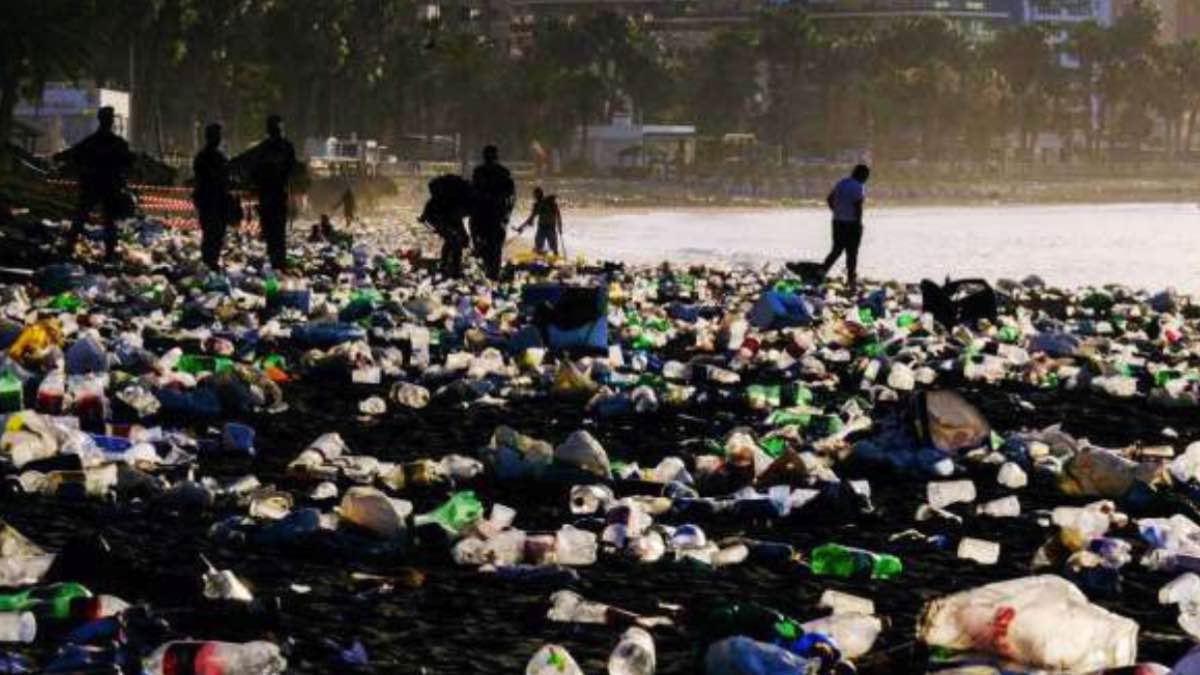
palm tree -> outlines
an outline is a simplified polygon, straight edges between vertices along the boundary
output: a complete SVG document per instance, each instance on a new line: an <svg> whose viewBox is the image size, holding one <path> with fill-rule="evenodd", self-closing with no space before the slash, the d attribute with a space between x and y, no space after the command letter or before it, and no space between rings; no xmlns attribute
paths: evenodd
<svg viewBox="0 0 1200 675"><path fill-rule="evenodd" d="M1056 56L1050 44L1048 32L1042 26L1030 25L1001 32L988 50L991 62L1004 79L1011 100L1015 107L1014 113L1019 135L1018 144L1023 157L1028 155L1038 134L1040 125L1046 116L1051 88L1057 68Z"/></svg>

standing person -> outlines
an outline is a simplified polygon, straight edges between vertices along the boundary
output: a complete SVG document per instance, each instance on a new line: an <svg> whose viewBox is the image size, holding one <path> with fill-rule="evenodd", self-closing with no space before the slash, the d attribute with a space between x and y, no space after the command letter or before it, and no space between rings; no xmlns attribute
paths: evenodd
<svg viewBox="0 0 1200 675"><path fill-rule="evenodd" d="M133 164L133 155L126 140L114 132L115 113L111 106L103 106L96 113L100 128L74 146L55 156L56 160L75 164L79 173L79 193L76 212L65 244L68 252L72 252L88 217L95 206L101 205L104 226L105 260L111 262L116 259L117 237L116 219L133 216L133 201L126 191L126 173Z"/></svg>
<svg viewBox="0 0 1200 675"><path fill-rule="evenodd" d="M562 228L562 218L560 209L555 195L545 195L544 190L539 186L534 189L533 193L534 203L529 217L516 229L519 234L536 220L537 228L535 232L535 251L539 254L552 253L559 256L559 238Z"/></svg>
<svg viewBox="0 0 1200 675"><path fill-rule="evenodd" d="M509 170L499 163L498 150L495 145L487 145L482 152L483 163L475 168L472 177L472 185L474 192L474 203L471 216L471 231L477 255L481 257L488 279L499 280L507 224L515 201L515 186Z"/></svg>
<svg viewBox="0 0 1200 675"><path fill-rule="evenodd" d="M201 250L203 262L213 271L218 271L228 223L240 220L233 212L237 205L230 193L230 172L228 158L221 152L222 130L221 124L213 123L205 127L205 147L195 156L193 164L194 187L192 196L201 227Z"/></svg>
<svg viewBox="0 0 1200 675"><path fill-rule="evenodd" d="M342 207L345 225L348 231L355 217L356 211L356 198L351 188L348 185L333 208Z"/></svg>
<svg viewBox="0 0 1200 675"><path fill-rule="evenodd" d="M270 115L267 120L267 138L237 157L233 163L240 165L244 163L248 165L250 178L255 187L258 199L261 233L266 245L270 262L275 271L284 271L287 266L287 228L289 193L289 182L296 167L295 147L283 137L283 119L277 115Z"/></svg>
<svg viewBox="0 0 1200 675"><path fill-rule="evenodd" d="M847 278L851 291L855 290L857 282L857 258L863 232L863 212L866 193L865 185L869 178L870 170L865 164L859 164L854 167L850 175L837 183L827 197L827 203L832 213L832 229L833 247L823 264L823 273L827 274L842 253L846 253Z"/></svg>

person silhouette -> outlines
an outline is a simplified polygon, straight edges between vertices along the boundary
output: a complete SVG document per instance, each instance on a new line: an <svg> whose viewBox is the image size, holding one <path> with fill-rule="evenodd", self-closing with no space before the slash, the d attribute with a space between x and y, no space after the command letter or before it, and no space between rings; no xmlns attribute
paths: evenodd
<svg viewBox="0 0 1200 675"><path fill-rule="evenodd" d="M515 200L515 187L510 171L499 162L499 150L493 145L488 145L482 150L483 163L474 169L471 181L474 193L474 200L470 221L470 229L477 255L481 258L487 277L493 280L499 279L507 225Z"/></svg>
<svg viewBox="0 0 1200 675"><path fill-rule="evenodd" d="M343 215L346 228L349 229L356 215L356 198L351 188L348 185L332 208L342 207Z"/></svg>
<svg viewBox="0 0 1200 675"><path fill-rule="evenodd" d="M866 193L865 185L870 175L870 168L863 164L854 167L850 175L840 180L833 188L827 197L827 203L832 213L832 248L822 265L822 273L826 275L844 251L846 255L847 279L851 292L857 288L857 265L858 253L863 233L863 212Z"/></svg>
<svg viewBox="0 0 1200 675"><path fill-rule="evenodd" d="M472 192L471 184L458 174L448 174L434 178L429 183L429 197L419 218L419 222L429 225L443 241L438 269L448 278L457 278L462 276L462 253L469 240L467 232L463 225L463 219L470 213Z"/></svg>
<svg viewBox="0 0 1200 675"><path fill-rule="evenodd" d="M218 271L227 227L230 222L236 219L232 213L236 205L230 192L230 171L228 159L220 150L222 139L222 125L213 123L205 127L205 146L193 159L194 184L192 198L197 212L201 230L201 252L204 263L212 270Z"/></svg>
<svg viewBox="0 0 1200 675"><path fill-rule="evenodd" d="M266 129L268 137L234 159L234 164L248 166L249 175L257 193L261 235L267 247L269 261L275 270L284 271L287 267L287 225L289 194L289 182L297 166L294 146L284 138L283 120L278 114L267 117Z"/></svg>
<svg viewBox="0 0 1200 675"><path fill-rule="evenodd" d="M519 234L536 221L535 240L535 251L539 254L551 253L559 255L559 238L562 228L562 218L560 209L555 195L546 195L541 186L534 188L533 194L534 202L529 217L516 229Z"/></svg>
<svg viewBox="0 0 1200 675"><path fill-rule="evenodd" d="M74 165L79 173L79 191L76 211L66 241L67 255L71 254L90 214L97 205L101 206L104 228L105 260L111 262L115 260L118 240L116 223L118 219L131 217L134 211L132 199L126 191L126 172L132 167L134 158L126 140L114 132L115 112L111 106L104 106L97 111L98 129L75 145L55 156L54 160Z"/></svg>

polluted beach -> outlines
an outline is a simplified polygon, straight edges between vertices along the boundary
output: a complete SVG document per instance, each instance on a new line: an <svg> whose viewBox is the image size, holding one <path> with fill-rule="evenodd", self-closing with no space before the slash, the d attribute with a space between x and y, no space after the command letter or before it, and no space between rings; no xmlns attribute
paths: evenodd
<svg viewBox="0 0 1200 675"><path fill-rule="evenodd" d="M847 675L854 673L1200 673L1200 318L1194 121L1200 108L1200 23L1193 3L806 2L741 5L505 2L448 6L399 2L13 2L0 15L0 674L281 675L285 673Z"/></svg>

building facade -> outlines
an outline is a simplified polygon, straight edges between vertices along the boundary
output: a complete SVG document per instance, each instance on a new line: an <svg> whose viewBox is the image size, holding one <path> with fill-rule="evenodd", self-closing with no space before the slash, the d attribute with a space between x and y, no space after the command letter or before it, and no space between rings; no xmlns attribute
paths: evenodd
<svg viewBox="0 0 1200 675"><path fill-rule="evenodd" d="M802 4L814 19L834 24L841 23L857 26L867 23L879 24L899 19L919 17L941 17L950 21L972 40L987 41L999 30L1021 20L1022 14L1021 0L803 0Z"/></svg>
<svg viewBox="0 0 1200 675"><path fill-rule="evenodd" d="M15 118L39 132L32 150L35 154L51 154L72 146L97 129L97 112L102 106L114 107L115 117L114 132L126 138L131 138L131 100L128 92L89 86L79 86L67 83L47 83L39 100L21 100L14 112Z"/></svg>

